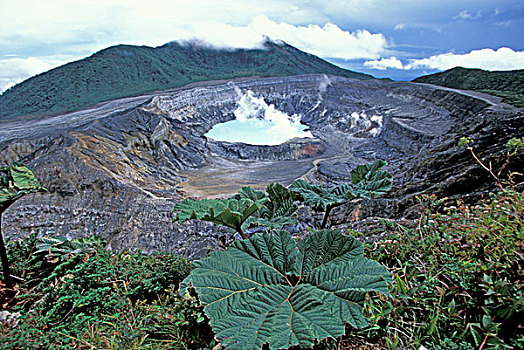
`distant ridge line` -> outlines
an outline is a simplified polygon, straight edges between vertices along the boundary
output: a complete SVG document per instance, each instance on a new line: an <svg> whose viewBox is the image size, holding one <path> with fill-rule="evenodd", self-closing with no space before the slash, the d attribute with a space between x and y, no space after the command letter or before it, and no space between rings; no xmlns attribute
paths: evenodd
<svg viewBox="0 0 524 350"><path fill-rule="evenodd" d="M118 45L106 48L88 57L53 69L30 78L6 90L0 97L0 119L15 119L20 116L35 116L71 112L101 102L184 86L191 83L215 80L225 80L243 77L275 77L316 73L333 75L363 80L374 79L371 75L355 72L338 67L318 57L299 50L285 43L266 40L261 49L220 49L194 43L171 42L155 48L144 46Z"/></svg>

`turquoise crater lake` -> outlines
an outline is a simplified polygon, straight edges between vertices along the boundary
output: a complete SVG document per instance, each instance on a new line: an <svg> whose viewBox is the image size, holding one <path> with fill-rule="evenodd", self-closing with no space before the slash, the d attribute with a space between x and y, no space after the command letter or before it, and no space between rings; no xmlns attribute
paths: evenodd
<svg viewBox="0 0 524 350"><path fill-rule="evenodd" d="M255 145L276 145L281 144L293 138L313 138L311 132L307 130L307 126L300 123L300 116L295 114L291 116L283 112L276 109L272 104L268 105L262 97L255 97L252 91L248 91L244 94L241 94L237 109L234 111L235 119L227 122L215 125L205 136L213 139L217 141L238 142Z"/></svg>

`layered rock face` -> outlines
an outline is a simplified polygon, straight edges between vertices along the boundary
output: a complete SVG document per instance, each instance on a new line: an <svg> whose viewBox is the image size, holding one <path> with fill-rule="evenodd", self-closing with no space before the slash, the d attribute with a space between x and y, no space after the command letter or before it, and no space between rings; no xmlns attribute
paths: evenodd
<svg viewBox="0 0 524 350"><path fill-rule="evenodd" d="M218 197L230 195L246 184L260 189L270 182L280 182L287 185L301 176L313 182L334 183L348 181L349 170L357 165L381 158L389 162L388 170L394 174L394 189L383 199L360 203L359 220L374 216L400 217L413 214L416 195L427 192L450 196L478 192L490 187L490 180L464 150L455 146L461 136L473 136L481 154L494 155L493 162L503 161L505 143L509 138L523 135L523 113L487 95L474 94L421 84L355 80L321 74L280 78L246 79L223 83L209 83L104 103L82 111L41 119L21 118L16 121L0 122L0 163L19 161L30 165L49 193L24 197L4 214L3 229L7 237L18 238L33 232L77 237L97 234L106 237L115 249L138 248L147 252L169 250L191 257L198 257L231 241L232 234L206 223L173 223L172 206L185 197ZM308 126L314 138L294 139L278 146L259 146L214 141L203 136L216 124L232 120L240 95L249 90L283 113L300 115L303 124ZM355 211L348 207L338 213L338 221L351 220L345 215ZM522 164L522 154L515 159Z"/></svg>

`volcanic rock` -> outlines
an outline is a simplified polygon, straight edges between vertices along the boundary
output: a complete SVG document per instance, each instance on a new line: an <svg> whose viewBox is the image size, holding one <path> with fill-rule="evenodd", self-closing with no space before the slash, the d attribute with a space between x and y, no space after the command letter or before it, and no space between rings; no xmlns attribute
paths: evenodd
<svg viewBox="0 0 524 350"><path fill-rule="evenodd" d="M173 205L184 198L221 197L231 195L245 185L262 188L271 181L288 185L298 177L327 185L349 181L349 170L360 164L384 158L389 164L387 168L394 176L394 188L383 198L353 203L336 211L332 223L341 224L377 217L399 218L417 214L416 196L424 193L451 196L480 193L492 187L493 181L457 143L461 136L472 136L480 156L496 166L505 160L505 144L511 137L523 136L523 111L503 103L496 97L424 84L370 80L364 81L326 75L304 75L292 77L243 79L236 81L210 83L107 102L88 109L62 115L0 122L0 163L19 161L30 165L49 193L26 196L4 213L3 230L10 239L24 237L31 233L79 237L96 234L106 238L114 249L140 249L146 252L168 250L194 258L230 243L233 238L232 233L207 223L173 223ZM314 138L294 139L277 146L260 146L215 141L204 136L215 124L233 120L240 92L245 93L249 90L282 112L300 115L303 124L308 126ZM522 152L513 162L522 169Z"/></svg>

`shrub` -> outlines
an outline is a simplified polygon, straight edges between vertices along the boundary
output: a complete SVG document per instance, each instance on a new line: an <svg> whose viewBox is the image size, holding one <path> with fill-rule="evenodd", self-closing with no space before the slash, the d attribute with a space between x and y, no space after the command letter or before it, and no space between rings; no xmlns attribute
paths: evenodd
<svg viewBox="0 0 524 350"><path fill-rule="evenodd" d="M411 229L397 224L391 229L387 240L369 245L366 251L367 255L390 267L394 274L394 285L391 291L392 299L370 299L367 310L374 326L365 333L370 337L387 338L391 348L397 349L404 348L416 349L423 344L429 349L444 349L443 344L449 344L448 349L524 349L524 303L523 294L524 272L523 268L524 208L523 193L507 191L493 195L482 203L475 205L462 204L442 209L444 201L431 196L422 196L420 200L423 206L422 216Z"/></svg>
<svg viewBox="0 0 524 350"><path fill-rule="evenodd" d="M18 326L14 328L0 327L0 331L4 338L0 345L1 349L20 349L29 347L66 349L99 346L103 348L140 348L149 347L182 348L203 346L212 340L212 336L203 316L203 312L194 299L181 299L176 292L180 281L188 275L191 267L188 261L169 253L148 255L126 252L115 253L105 250L101 241L96 239L71 241L67 244L50 245L48 254L34 254L40 241L35 239L26 244L17 241L9 245L11 254L20 256L20 266L15 263L15 268L34 281L19 288L18 304L12 308L21 313ZM64 240L46 239L46 244ZM75 253L68 251L67 247L75 249ZM66 251L57 258L59 251ZM32 259L26 256L32 251ZM78 246L84 242L84 249Z"/></svg>

